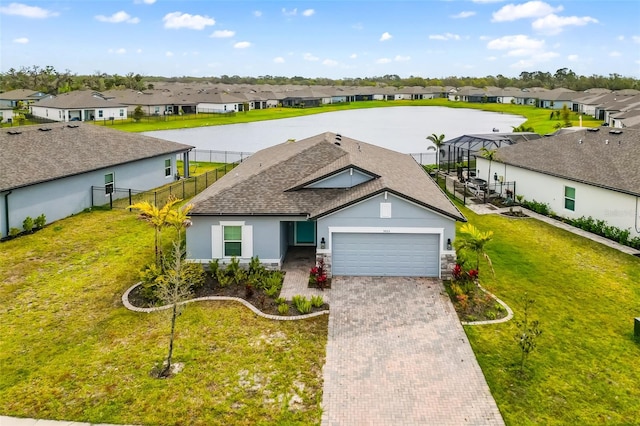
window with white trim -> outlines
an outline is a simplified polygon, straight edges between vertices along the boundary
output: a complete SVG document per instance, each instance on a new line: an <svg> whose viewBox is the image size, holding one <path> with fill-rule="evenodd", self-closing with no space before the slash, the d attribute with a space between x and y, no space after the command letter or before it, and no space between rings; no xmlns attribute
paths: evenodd
<svg viewBox="0 0 640 426"><path fill-rule="evenodd" d="M109 174L105 174L105 195L108 195L114 192L114 173L107 173Z"/></svg>
<svg viewBox="0 0 640 426"><path fill-rule="evenodd" d="M565 209L572 211L575 211L575 188L566 186L564 188L564 205Z"/></svg>
<svg viewBox="0 0 640 426"><path fill-rule="evenodd" d="M223 253L224 257L242 257L242 226L223 226Z"/></svg>
<svg viewBox="0 0 640 426"><path fill-rule="evenodd" d="M171 159L166 159L164 164L165 170L165 177L167 177L171 176L172 172L171 161Z"/></svg>
<svg viewBox="0 0 640 426"><path fill-rule="evenodd" d="M103 118L103 110L98 110L98 116L99 118Z"/></svg>
<svg viewBox="0 0 640 426"><path fill-rule="evenodd" d="M120 117L124 117L124 109L120 109L119 111L119 115Z"/></svg>

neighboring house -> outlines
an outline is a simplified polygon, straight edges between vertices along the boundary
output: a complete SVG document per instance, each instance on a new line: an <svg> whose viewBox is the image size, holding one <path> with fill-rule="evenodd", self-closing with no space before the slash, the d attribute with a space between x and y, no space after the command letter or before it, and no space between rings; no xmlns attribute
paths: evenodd
<svg viewBox="0 0 640 426"><path fill-rule="evenodd" d="M0 94L0 107L6 107L15 108L19 106L18 104L22 103L23 107L26 108L30 105L48 96L48 95L42 92L26 89L17 89L6 92Z"/></svg>
<svg viewBox="0 0 640 426"><path fill-rule="evenodd" d="M194 147L145 136L82 123L66 124L53 124L17 127L0 130L0 222L0 236L5 237L11 228L22 228L22 222L28 216L34 218L45 213L48 223L92 207L93 186L105 188L96 196L103 197L105 205L117 188L132 188L138 190L152 189L173 181L177 172L176 159L178 154L183 154L188 163L188 152Z"/></svg>
<svg viewBox="0 0 640 426"><path fill-rule="evenodd" d="M62 122L75 121L92 121L121 120L127 119L127 106L108 99L100 93L92 91L87 90L83 91L75 91L54 96L44 99L31 106L31 112L34 116L44 118L49 120Z"/></svg>
<svg viewBox="0 0 640 426"><path fill-rule="evenodd" d="M496 173L507 181L516 181L516 194L523 195L526 200L547 203L555 214L566 218L592 217L622 229L628 229L632 237L640 235L640 129L612 129L601 127L573 132L499 148L497 152L497 159L491 163L491 174ZM488 171L489 161L478 157L476 167L483 177Z"/></svg>
<svg viewBox="0 0 640 426"><path fill-rule="evenodd" d="M218 93L211 93L204 91L196 95L197 103L197 113L227 113L243 111L244 105L247 101L246 97L236 94L230 94L222 92Z"/></svg>
<svg viewBox="0 0 640 426"><path fill-rule="evenodd" d="M180 93L174 93L168 90L152 90L140 91L128 89L124 90L110 90L101 93L105 98L127 106L128 114L130 116L134 113L137 107L141 107L145 115L150 116L156 116L185 113L186 114L195 113L196 107L196 103L191 96Z"/></svg>
<svg viewBox="0 0 640 426"><path fill-rule="evenodd" d="M0 106L0 123L7 123L13 121L14 113L13 109L10 107Z"/></svg>
<svg viewBox="0 0 640 426"><path fill-rule="evenodd" d="M538 134L533 132L517 132L501 133L497 132L488 134L467 134L445 141L440 148L440 159L441 165L448 163L461 163L466 161L471 157L478 155L483 147L490 150L496 149L502 146L515 144L519 142L538 139L542 137Z"/></svg>
<svg viewBox="0 0 640 426"><path fill-rule="evenodd" d="M284 143L259 151L193 199L192 226L187 229L187 257L192 260L205 263L218 258L223 264L235 256L244 264L257 255L263 264L276 268L280 267L290 246L316 246L316 256L324 260L331 275L408 276L439 276L449 268L455 253L451 247L455 234L455 221L467 221L464 217L422 168L410 156L331 133L324 133L301 141Z"/></svg>

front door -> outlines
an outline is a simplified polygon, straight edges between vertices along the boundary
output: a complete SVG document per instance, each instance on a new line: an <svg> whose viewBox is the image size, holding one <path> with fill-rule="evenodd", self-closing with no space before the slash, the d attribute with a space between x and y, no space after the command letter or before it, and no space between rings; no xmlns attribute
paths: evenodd
<svg viewBox="0 0 640 426"><path fill-rule="evenodd" d="M314 221L301 221L297 222L294 222L295 226L295 245L315 245L316 241L315 234L316 234L315 225Z"/></svg>

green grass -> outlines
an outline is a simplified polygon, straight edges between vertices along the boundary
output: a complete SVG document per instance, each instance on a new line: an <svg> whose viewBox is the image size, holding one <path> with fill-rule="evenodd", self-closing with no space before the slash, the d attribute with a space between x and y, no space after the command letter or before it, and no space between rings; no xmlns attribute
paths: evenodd
<svg viewBox="0 0 640 426"><path fill-rule="evenodd" d="M538 339L538 349L530 355L526 378L520 378L516 372L520 354L514 338L517 330L513 321L500 325L464 327L507 425L563 424L637 424L640 411L640 343L633 341L633 318L640 315L640 259L630 256L533 219L510 219L494 215L478 216L465 209L464 214L481 230L494 230L494 238L487 246L496 271L495 279L486 270L481 276L482 284L512 307L518 320L522 315L522 298L525 292L536 301L529 315L540 320L543 333Z"/></svg>
<svg viewBox="0 0 640 426"><path fill-rule="evenodd" d="M274 108L241 112L234 115L212 114L196 118L187 117L183 118L172 117L164 121L143 121L136 123L131 121L110 123L96 122L96 125L104 125L125 131L138 132L199 127L242 123L305 116L321 113L345 110L402 106L439 106L455 108L477 109L486 111L504 113L524 116L528 120L523 124L534 129L537 133L542 134L550 133L556 130L554 126L561 121L557 120L550 120L549 115L551 110L529 106L506 104L485 104L449 101L445 99L433 99L429 100L401 101L368 101L339 104L333 104L312 108ZM583 126L592 127L600 125L601 121L589 116L583 116ZM577 114L572 114L572 124L577 126L579 123Z"/></svg>
<svg viewBox="0 0 640 426"><path fill-rule="evenodd" d="M216 302L190 304L178 319L174 362L185 363L184 370L172 379L161 380L150 377L151 368L165 357L168 346L169 319L166 313L143 314L127 311L120 302L121 293L137 281L137 273L143 265L153 260L153 232L149 225L136 219L136 214L123 211L95 211L81 214L51 224L41 231L0 244L0 366L0 413L11 416L61 419L99 423L172 425L261 424L318 424L321 416L322 375L327 331L327 317L302 321L278 322L261 319L239 304ZM295 393L303 399L301 406L287 407L287 403Z"/></svg>
<svg viewBox="0 0 640 426"><path fill-rule="evenodd" d="M205 162L189 161L189 176L195 176L203 174L213 170L215 170L225 166L225 163ZM177 168L184 176L184 164L182 160L177 160Z"/></svg>

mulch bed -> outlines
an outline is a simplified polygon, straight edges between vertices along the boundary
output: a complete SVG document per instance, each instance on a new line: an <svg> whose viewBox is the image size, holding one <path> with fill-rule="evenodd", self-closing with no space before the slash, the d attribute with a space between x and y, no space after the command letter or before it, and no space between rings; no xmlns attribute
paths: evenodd
<svg viewBox="0 0 640 426"><path fill-rule="evenodd" d="M265 314L280 315L277 309L278 305L275 303L275 299L268 296L260 289L253 289L253 294L248 296L245 285L230 284L228 287L222 287L207 273L205 282L203 286L198 288L194 292L194 298L198 298L212 296L222 296L243 298ZM160 305L151 303L151 302L142 296L141 291L141 286L138 286L129 293L129 301L133 306L145 308ZM290 306L288 316L293 316L300 315L291 302L287 302ZM311 313L328 309L329 305L326 302L322 307L318 308L313 307Z"/></svg>

